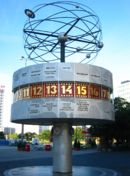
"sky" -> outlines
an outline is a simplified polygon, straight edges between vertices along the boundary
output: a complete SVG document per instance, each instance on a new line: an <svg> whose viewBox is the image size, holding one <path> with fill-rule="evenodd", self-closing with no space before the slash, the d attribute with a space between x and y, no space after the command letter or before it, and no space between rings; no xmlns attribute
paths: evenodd
<svg viewBox="0 0 130 176"><path fill-rule="evenodd" d="M104 46L98 55L94 63L94 65L100 66L105 68L111 71L113 75L114 93L116 97L116 89L120 82L126 80L130 80L130 20L130 9L129 11L130 4L130 0L111 0L107 1L103 0L82 0L82 4L86 5L93 9L100 19L102 26L103 40ZM25 66L25 60L20 60L22 56L26 56L24 49L23 32L23 27L27 19L23 11L28 8L31 9L37 5L43 3L47 2L43 0L20 0L22 1L14 0L5 0L0 2L0 15L1 19L0 30L0 84L4 84L6 86L6 90L5 94L6 94L5 102L6 110L4 110L4 116L6 116L6 121L10 119L10 110L12 98L11 87L13 72L20 68ZM52 0L48 0L47 3L55 1ZM81 1L75 0L77 2Z"/></svg>

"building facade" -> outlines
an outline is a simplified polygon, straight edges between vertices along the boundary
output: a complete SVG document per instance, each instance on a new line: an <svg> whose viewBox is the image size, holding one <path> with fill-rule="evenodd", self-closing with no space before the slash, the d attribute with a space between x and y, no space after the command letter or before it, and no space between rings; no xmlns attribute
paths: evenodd
<svg viewBox="0 0 130 176"><path fill-rule="evenodd" d="M123 98L129 102L130 102L130 80L128 80L121 82L121 84L119 86L117 91L118 97L122 97Z"/></svg>
<svg viewBox="0 0 130 176"><path fill-rule="evenodd" d="M3 131L3 112L4 98L5 86L4 85L0 85L0 131Z"/></svg>
<svg viewBox="0 0 130 176"><path fill-rule="evenodd" d="M39 133L41 133L45 130L51 130L52 126L39 126Z"/></svg>

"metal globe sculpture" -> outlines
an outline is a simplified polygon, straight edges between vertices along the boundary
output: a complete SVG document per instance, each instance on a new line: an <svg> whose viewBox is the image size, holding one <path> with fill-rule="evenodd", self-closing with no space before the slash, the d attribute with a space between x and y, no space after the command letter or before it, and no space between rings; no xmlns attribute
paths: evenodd
<svg viewBox="0 0 130 176"><path fill-rule="evenodd" d="M88 63L94 59L103 46L102 39L102 34L101 25L98 17L93 10L83 4L75 2L67 1L60 1L56 2L38 5L32 10L26 8L25 13L28 17L27 21L24 26L24 38L25 42L24 46L28 59L32 60L37 63L41 62L55 62L59 61L64 62L73 62Z"/></svg>

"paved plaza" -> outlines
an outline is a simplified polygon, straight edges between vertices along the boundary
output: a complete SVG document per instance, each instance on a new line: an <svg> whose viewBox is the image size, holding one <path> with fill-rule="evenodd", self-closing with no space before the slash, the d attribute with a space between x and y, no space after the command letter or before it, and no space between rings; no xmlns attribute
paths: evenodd
<svg viewBox="0 0 130 176"><path fill-rule="evenodd" d="M114 176L118 176L117 175L116 173L120 173L121 176L130 176L130 152L104 152L100 152L95 149L96 150L92 150L88 149L90 150L73 151L73 168L77 168L79 167L83 170L87 168L91 169L95 168L99 170L102 169L103 173L109 169L109 171L113 173ZM34 169L36 165L38 169L39 168L47 168L52 166L52 151L31 151L29 152L17 151L16 147L0 146L0 176L3 176L3 173L8 170L15 168L15 172L17 168L26 167L32 168ZM104 176L108 176L106 173L106 175L104 174ZM89 176L89 173L88 175L86 171L87 176ZM95 174L92 175L95 176Z"/></svg>

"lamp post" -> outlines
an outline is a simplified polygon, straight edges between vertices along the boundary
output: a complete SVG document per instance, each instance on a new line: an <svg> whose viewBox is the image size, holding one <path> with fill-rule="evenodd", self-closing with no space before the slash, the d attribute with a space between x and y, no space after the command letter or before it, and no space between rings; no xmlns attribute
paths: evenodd
<svg viewBox="0 0 130 176"><path fill-rule="evenodd" d="M25 68L27 65L27 58L26 58L23 56L21 56L20 60L23 61L24 59L25 63Z"/></svg>

